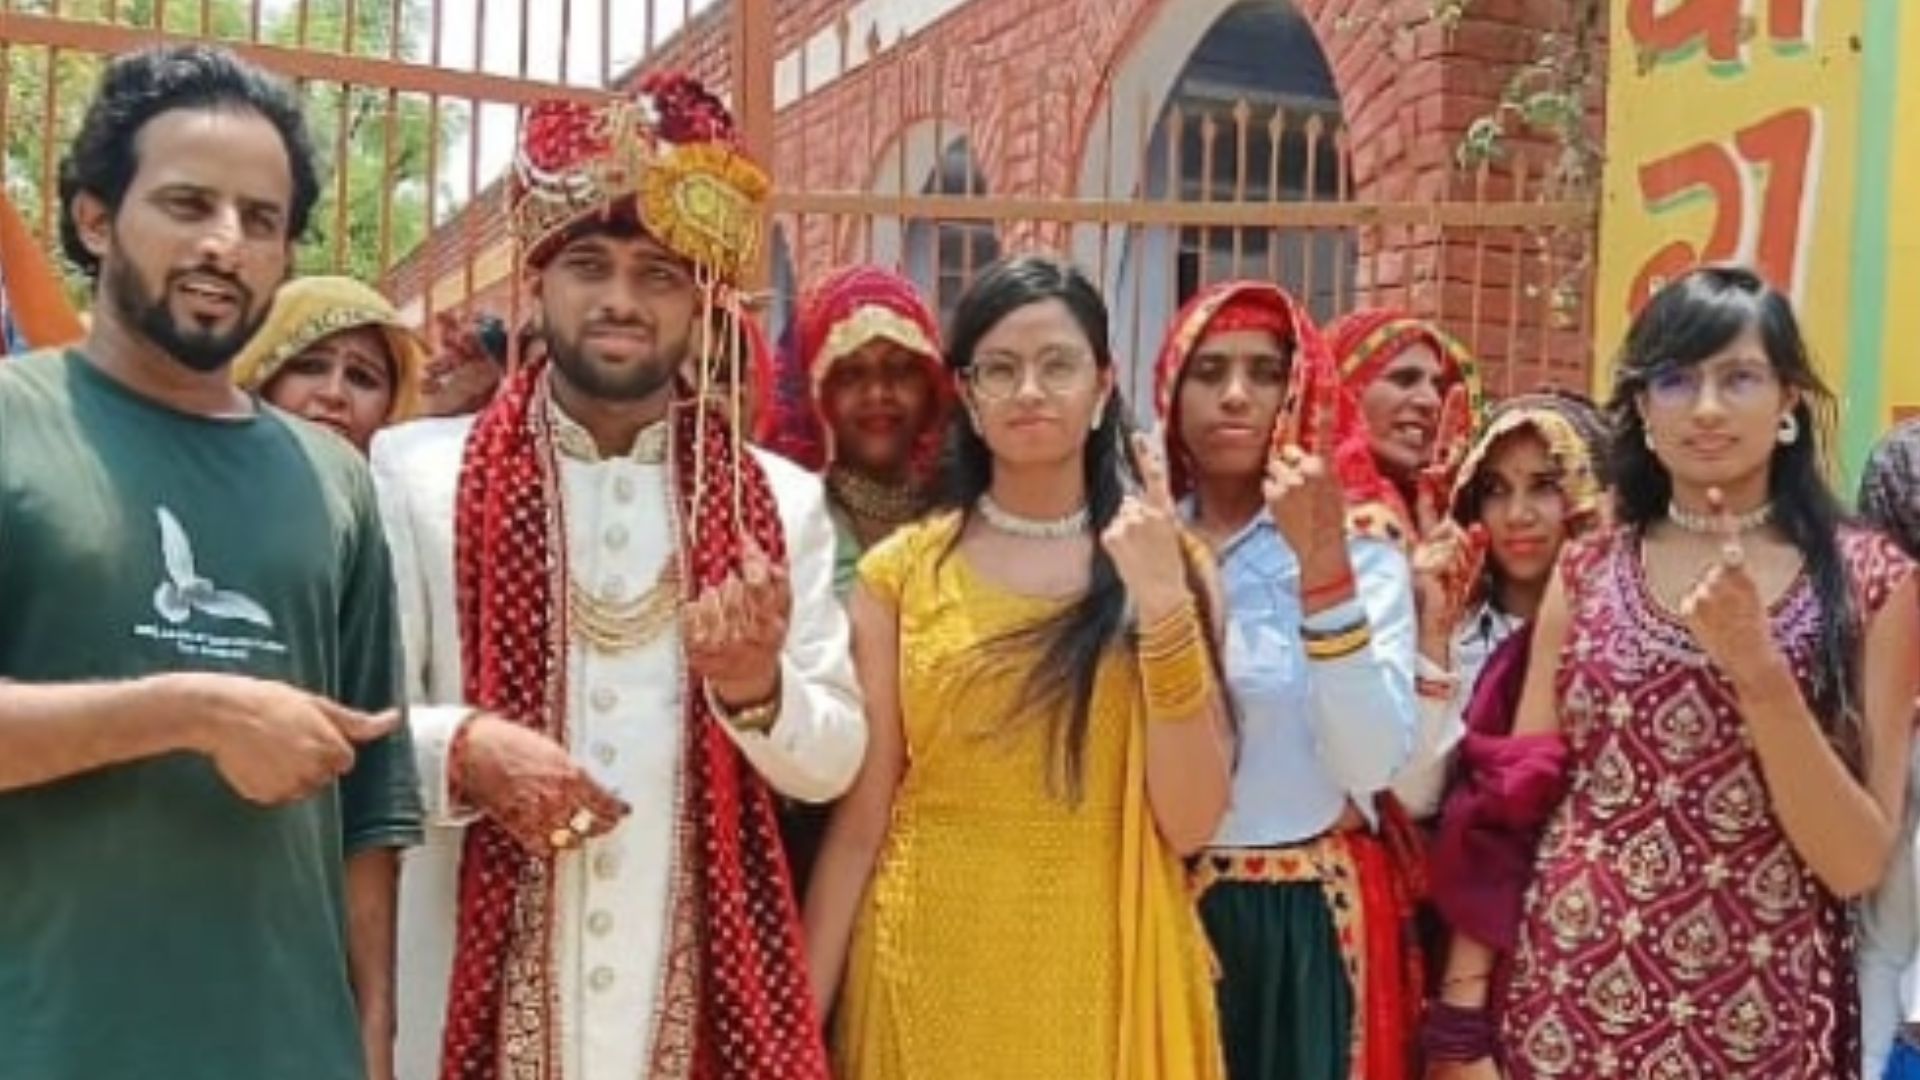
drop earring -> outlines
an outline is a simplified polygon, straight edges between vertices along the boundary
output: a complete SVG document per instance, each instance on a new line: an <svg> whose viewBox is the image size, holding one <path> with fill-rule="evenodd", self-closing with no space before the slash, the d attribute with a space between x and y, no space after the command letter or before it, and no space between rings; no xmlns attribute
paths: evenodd
<svg viewBox="0 0 1920 1080"><path fill-rule="evenodd" d="M1794 445L1800 438L1800 425L1796 415L1790 412L1782 416L1776 438L1779 445L1784 447Z"/></svg>

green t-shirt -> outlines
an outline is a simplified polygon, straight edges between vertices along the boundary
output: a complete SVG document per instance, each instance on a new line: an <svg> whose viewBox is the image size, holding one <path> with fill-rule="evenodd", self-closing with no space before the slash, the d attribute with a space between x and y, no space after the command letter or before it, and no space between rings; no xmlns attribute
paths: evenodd
<svg viewBox="0 0 1920 1080"><path fill-rule="evenodd" d="M343 856L364 848L417 843L422 811L405 729L360 750L351 774L301 803L268 809L243 801L200 754L176 753L0 794L0 1077L42 1080L360 1080L364 1064L348 974ZM179 413L132 393L73 353L43 353L0 363L0 678L30 682L117 680L186 669L277 679L371 711L398 704L401 671L389 564L367 468L344 441L267 409L247 419L218 420Z"/></svg>

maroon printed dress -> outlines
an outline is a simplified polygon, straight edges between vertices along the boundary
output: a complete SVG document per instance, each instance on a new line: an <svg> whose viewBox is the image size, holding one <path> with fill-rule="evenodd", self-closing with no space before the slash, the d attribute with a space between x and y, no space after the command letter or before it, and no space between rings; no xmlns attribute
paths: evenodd
<svg viewBox="0 0 1920 1080"><path fill-rule="evenodd" d="M1572 619L1555 686L1572 772L1570 788L1545 831L1518 941L1503 1019L1503 1044L1511 1079L1620 1077L1641 1080L1832 1080L1857 1076L1859 1026L1847 906L1823 887L1796 853L1772 812L1760 765L1728 687L1679 620L1660 606L1647 588L1636 532L1617 530L1572 545L1561 563ZM1877 534L1848 529L1840 545L1864 624L1912 568L1907 559ZM1818 603L1804 574L1770 609L1771 625L1805 694L1818 631Z"/></svg>

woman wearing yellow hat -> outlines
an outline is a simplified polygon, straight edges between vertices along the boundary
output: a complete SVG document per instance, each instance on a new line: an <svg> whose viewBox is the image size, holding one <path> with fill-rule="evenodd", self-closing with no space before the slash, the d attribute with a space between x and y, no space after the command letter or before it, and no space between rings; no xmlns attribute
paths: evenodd
<svg viewBox="0 0 1920 1080"><path fill-rule="evenodd" d="M425 365L425 346L385 298L361 283L344 277L315 276L296 279L280 288L266 321L233 364L235 382L288 412L335 430L365 453L376 431L389 424L410 418L417 409L420 381Z"/></svg>

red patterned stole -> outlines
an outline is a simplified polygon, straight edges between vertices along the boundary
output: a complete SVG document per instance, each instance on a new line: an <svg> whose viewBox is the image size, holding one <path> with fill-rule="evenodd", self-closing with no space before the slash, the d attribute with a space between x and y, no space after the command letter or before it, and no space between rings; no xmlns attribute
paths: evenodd
<svg viewBox="0 0 1920 1080"><path fill-rule="evenodd" d="M804 971L797 913L775 823L772 794L739 754L698 689L683 684L686 730L677 869L665 949L670 969L662 984L650 1075L713 1080L827 1077L826 1056ZM548 426L546 365L530 365L510 378L470 435L459 483L456 514L457 582L466 700L565 742L567 632L562 602L567 572L554 443ZM459 883L459 921L443 1049L442 1080L556 1080L560 1075L555 893L554 861L528 856L492 821L482 820L467 830ZM785 537L767 477L749 456L735 469L730 426L683 401L671 410L673 524L680 529L681 579L697 589L718 584L739 564L748 537L778 565L786 564Z"/></svg>

